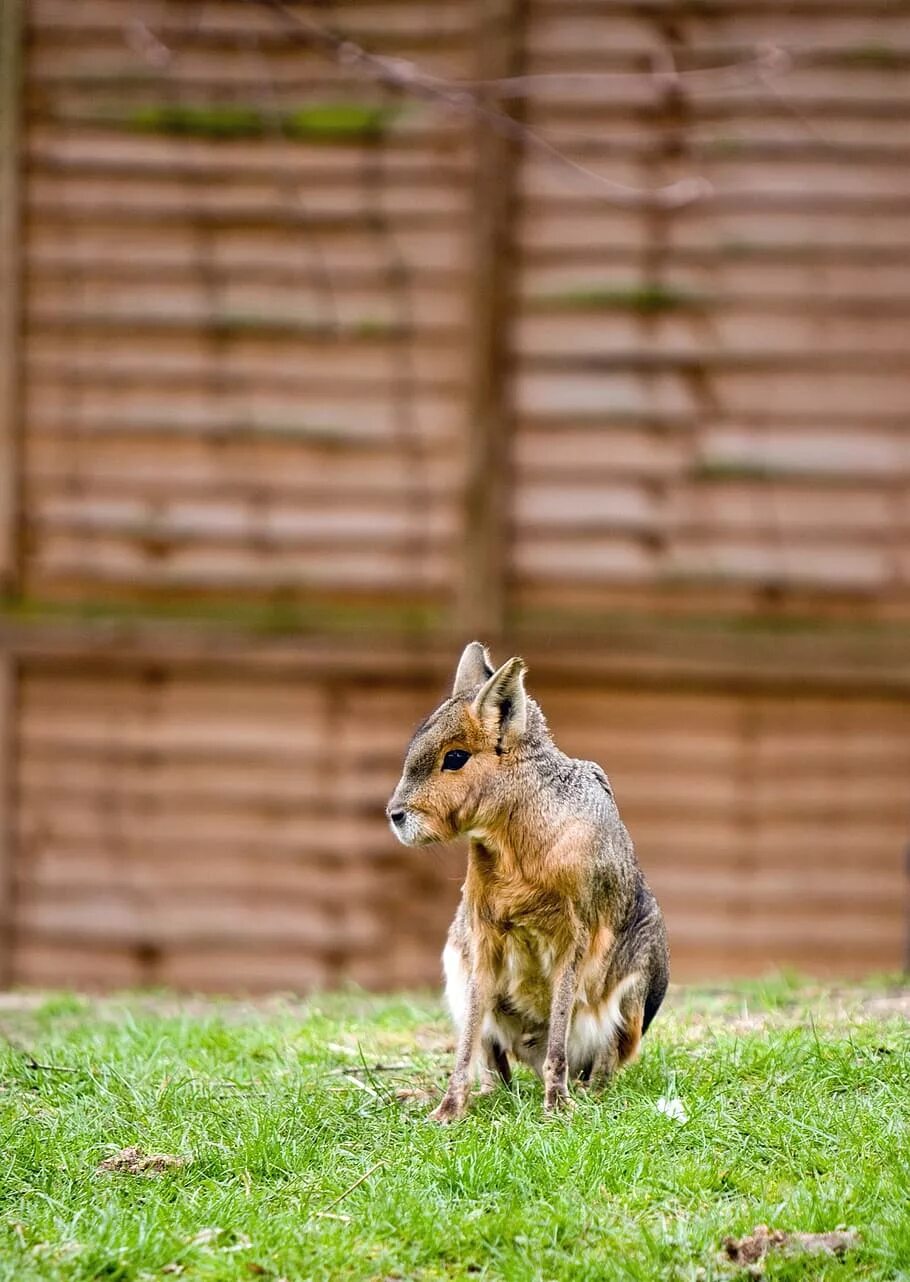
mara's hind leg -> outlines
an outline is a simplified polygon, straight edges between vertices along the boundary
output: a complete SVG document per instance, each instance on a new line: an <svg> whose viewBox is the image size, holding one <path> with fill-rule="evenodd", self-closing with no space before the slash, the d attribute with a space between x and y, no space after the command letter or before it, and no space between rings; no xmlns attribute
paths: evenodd
<svg viewBox="0 0 910 1282"><path fill-rule="evenodd" d="M669 976L665 961L657 970L652 978L644 998L643 1012L642 1035L644 1035L662 1003L668 987Z"/></svg>
<svg viewBox="0 0 910 1282"><path fill-rule="evenodd" d="M602 1086L621 1068L636 1058L645 1024L645 1010L648 988L646 979L636 971L622 979L611 994L608 1005L609 1019L606 1024L604 1039L597 1051L590 1074L592 1082Z"/></svg>
<svg viewBox="0 0 910 1282"><path fill-rule="evenodd" d="M621 1068L636 1058L639 1050L643 1030L644 1002L636 996L625 1003L623 1023L617 1028L615 1045L616 1069Z"/></svg>
<svg viewBox="0 0 910 1282"><path fill-rule="evenodd" d="M636 982L630 982L620 998L618 1013L612 1045L606 1048L597 1067L601 1076L609 1077L626 1064L631 1064L641 1048L641 1041L664 1000L668 978L665 967L660 967L646 977L636 977Z"/></svg>
<svg viewBox="0 0 910 1282"><path fill-rule="evenodd" d="M596 1068L599 1076L607 1077L636 1058L642 1038L660 1008L668 987L669 973L667 942L662 920L659 920L643 955L639 954L638 965L616 985L609 999L609 1005L613 1018L614 1032L610 1043L604 1047Z"/></svg>

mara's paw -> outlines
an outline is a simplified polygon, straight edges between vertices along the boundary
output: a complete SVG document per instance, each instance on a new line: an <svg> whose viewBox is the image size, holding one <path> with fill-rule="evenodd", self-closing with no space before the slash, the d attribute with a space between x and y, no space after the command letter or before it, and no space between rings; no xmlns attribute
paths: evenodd
<svg viewBox="0 0 910 1282"><path fill-rule="evenodd" d="M446 1094L439 1106L429 1115L429 1120L441 1125L447 1125L460 1119L466 1111L466 1102L455 1095Z"/></svg>
<svg viewBox="0 0 910 1282"><path fill-rule="evenodd" d="M572 1112L575 1106L573 1100L565 1086L553 1084L547 1087L545 1093L544 1110L546 1114L551 1115L559 1113L568 1114Z"/></svg>

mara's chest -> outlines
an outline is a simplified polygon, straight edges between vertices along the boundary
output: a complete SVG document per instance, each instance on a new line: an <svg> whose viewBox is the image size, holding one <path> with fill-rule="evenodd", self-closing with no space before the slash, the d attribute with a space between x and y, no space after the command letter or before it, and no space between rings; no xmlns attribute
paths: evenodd
<svg viewBox="0 0 910 1282"><path fill-rule="evenodd" d="M553 983L561 953L550 931L538 926L520 923L506 923L490 953L493 987L496 1002L505 1009L537 1021L546 1021L551 1003Z"/></svg>
<svg viewBox="0 0 910 1282"><path fill-rule="evenodd" d="M484 958L494 997L501 1009L533 1022L548 1021L555 982L567 964L574 966L577 1001L584 1005L601 999L614 938L608 923L602 922L592 930L581 928L574 914L552 910L523 919L501 919L481 926L483 941L478 954Z"/></svg>
<svg viewBox="0 0 910 1282"><path fill-rule="evenodd" d="M474 849L465 890L465 903L480 965L486 970L497 998L506 1007L539 1020L548 1018L554 978L567 959L575 954L583 935L576 908L579 898L577 883L559 867L536 867L531 871L500 853L495 860L481 847Z"/></svg>

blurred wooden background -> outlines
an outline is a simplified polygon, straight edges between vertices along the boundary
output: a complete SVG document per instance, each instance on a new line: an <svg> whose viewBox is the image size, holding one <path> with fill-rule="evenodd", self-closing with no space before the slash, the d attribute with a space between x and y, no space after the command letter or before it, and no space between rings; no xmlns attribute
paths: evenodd
<svg viewBox="0 0 910 1282"><path fill-rule="evenodd" d="M433 981L464 852L405 852L381 818L411 727L443 693L461 643L477 634L532 661L532 685L565 749L602 760L669 918L678 976L756 973L776 964L840 974L898 967L907 956L906 848L910 839L910 6L892 0L378 0L286 5L237 0L4 0L0 36L0 572L7 593L0 626L0 971L16 981L298 988L351 978L371 986Z"/></svg>

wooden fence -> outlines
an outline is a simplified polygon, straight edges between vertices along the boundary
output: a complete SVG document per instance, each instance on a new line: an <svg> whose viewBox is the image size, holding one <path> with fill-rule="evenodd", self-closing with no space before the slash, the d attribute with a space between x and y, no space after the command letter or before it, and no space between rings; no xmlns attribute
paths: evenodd
<svg viewBox="0 0 910 1282"><path fill-rule="evenodd" d="M7 972L20 982L165 983L201 988L298 988L351 978L374 987L436 980L441 943L463 874L464 850L404 850L389 835L383 816L410 729L445 692L454 654L433 643L230 639L198 630L18 626L4 637L16 656L16 680L5 691L9 854L6 868ZM678 977L760 973L775 964L840 975L897 968L905 958L910 659L903 645L872 655L867 639L834 648L814 635L739 639L717 632L670 639L663 627L637 627L589 648L528 642L532 687L565 749L604 762L645 867L667 913Z"/></svg>
<svg viewBox="0 0 910 1282"><path fill-rule="evenodd" d="M678 975L752 973L778 963L843 974L899 966L906 953L904 854L910 835L910 419L910 166L910 7L888 0L355 0L342 6L224 0L3 0L0 34L0 575L8 591L0 642L0 969L16 981L300 987L351 978L373 985L433 980L464 853L408 852L394 844L380 816L411 725L443 690L459 643L475 633L528 655L533 685L566 749L603 760L670 921Z"/></svg>
<svg viewBox="0 0 910 1282"><path fill-rule="evenodd" d="M22 513L17 581L29 596L279 595L283 600L345 595L422 600L450 619L457 601L487 627L524 611L698 600L713 608L848 596L871 613L906 612L910 571L908 156L910 18L900 3L790 3L461 0L360 0L326 16L354 39L447 80L523 72L523 97L500 102L555 151L505 139L489 120L376 84L360 69L325 56L269 7L248 1L26 0L19 171L22 190ZM641 204L633 192L702 183L702 197Z"/></svg>

